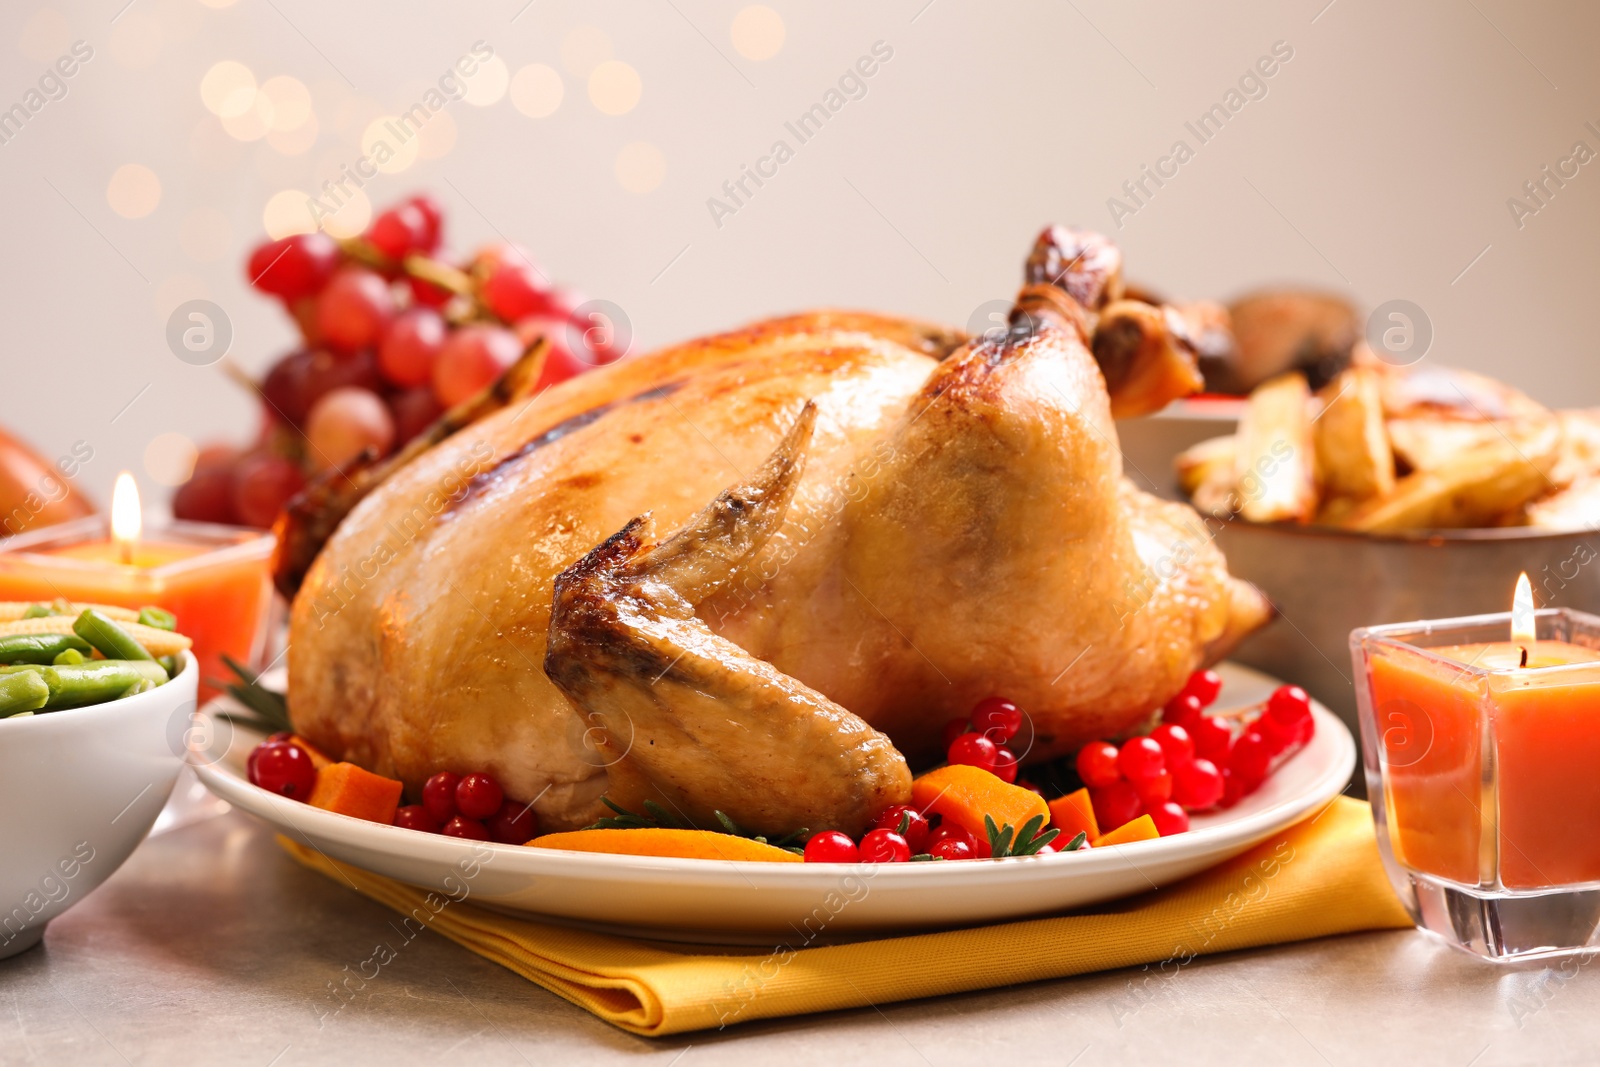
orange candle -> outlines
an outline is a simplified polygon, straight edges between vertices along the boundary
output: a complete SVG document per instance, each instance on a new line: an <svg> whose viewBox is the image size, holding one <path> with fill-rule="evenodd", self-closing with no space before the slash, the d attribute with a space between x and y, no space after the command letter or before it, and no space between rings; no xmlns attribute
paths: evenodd
<svg viewBox="0 0 1600 1067"><path fill-rule="evenodd" d="M99 517L60 525L0 542L0 601L49 602L59 598L77 602L95 602L131 608L159 606L175 614L181 631L192 638L201 673L201 699L207 699L217 692L205 682L232 678L221 657L225 654L246 664L260 667L274 598L267 564L273 542L271 536L257 531L204 524L175 523L152 538L144 536L136 519L130 525L122 496L114 497L111 528Z"/></svg>
<svg viewBox="0 0 1600 1067"><path fill-rule="evenodd" d="M1536 889L1600 880L1600 650L1563 640L1535 639L1531 595L1524 576L1519 586L1511 641L1463 643L1424 648L1386 642L1369 650L1367 662L1372 712L1383 759L1383 780L1391 843L1396 859L1409 868L1468 885L1498 884L1511 889Z"/></svg>

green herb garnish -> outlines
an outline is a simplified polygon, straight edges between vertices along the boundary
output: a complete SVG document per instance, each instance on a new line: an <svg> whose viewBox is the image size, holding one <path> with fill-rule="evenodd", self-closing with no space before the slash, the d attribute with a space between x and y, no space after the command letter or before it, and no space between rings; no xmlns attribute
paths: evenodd
<svg viewBox="0 0 1600 1067"><path fill-rule="evenodd" d="M985 826L991 850L991 857L996 859L1017 856L1035 855L1044 845L1052 843L1060 834L1059 829L1053 828L1044 829L1046 816L1036 815L1027 821L1019 831L1008 824L1003 827L998 827L990 815L985 815Z"/></svg>

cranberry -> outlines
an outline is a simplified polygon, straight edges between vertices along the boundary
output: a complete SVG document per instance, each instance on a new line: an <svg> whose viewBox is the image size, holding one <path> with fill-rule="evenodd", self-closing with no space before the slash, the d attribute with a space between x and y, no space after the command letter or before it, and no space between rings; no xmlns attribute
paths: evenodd
<svg viewBox="0 0 1600 1067"><path fill-rule="evenodd" d="M862 839L859 850L861 859L866 862L905 862L910 860L911 850L905 838L891 830L874 829L867 832Z"/></svg>
<svg viewBox="0 0 1600 1067"><path fill-rule="evenodd" d="M1202 715L1202 706L1198 698L1191 694L1181 693L1164 706L1162 716L1164 722L1189 728Z"/></svg>
<svg viewBox="0 0 1600 1067"><path fill-rule="evenodd" d="M1165 766L1173 770L1186 765L1194 759L1194 742L1189 732L1184 726L1168 723L1164 723L1151 732L1150 737L1160 745L1163 753Z"/></svg>
<svg viewBox="0 0 1600 1067"><path fill-rule="evenodd" d="M252 783L270 792L299 801L307 801L314 787L318 773L310 756L303 749L289 741L265 741L253 750L247 762L248 777Z"/></svg>
<svg viewBox="0 0 1600 1067"><path fill-rule="evenodd" d="M393 824L398 827L428 833L439 833L441 828L441 822L434 818L424 805L417 804L403 806L397 809Z"/></svg>
<svg viewBox="0 0 1600 1067"><path fill-rule="evenodd" d="M1163 769L1153 775L1133 783L1135 789L1140 799L1141 805L1147 809L1153 804L1163 803L1171 798L1173 787L1173 777L1170 771Z"/></svg>
<svg viewBox="0 0 1600 1067"><path fill-rule="evenodd" d="M992 771L994 767L996 752L996 745L982 734L970 733L958 736L949 746L947 752L947 763L969 765Z"/></svg>
<svg viewBox="0 0 1600 1067"><path fill-rule="evenodd" d="M1123 778L1135 783L1158 774L1165 767L1165 758L1161 745L1150 737L1137 737L1124 742L1119 751L1117 765Z"/></svg>
<svg viewBox="0 0 1600 1067"><path fill-rule="evenodd" d="M1145 814L1149 814L1160 836L1166 837L1185 832L1189 829L1189 818L1187 812L1178 804L1171 800L1146 808Z"/></svg>
<svg viewBox="0 0 1600 1067"><path fill-rule="evenodd" d="M475 773L462 777L455 790L455 803L459 813L469 819L482 820L496 814L500 809L504 800L503 790L494 778L487 774Z"/></svg>
<svg viewBox="0 0 1600 1067"><path fill-rule="evenodd" d="M849 836L839 831L831 830L817 833L808 840L804 852L805 862L838 863L851 863L858 862L860 857L856 844Z"/></svg>
<svg viewBox="0 0 1600 1067"><path fill-rule="evenodd" d="M1006 746L998 746L996 752L992 772L1003 781L1014 784L1018 771L1018 759Z"/></svg>
<svg viewBox="0 0 1600 1067"><path fill-rule="evenodd" d="M874 822L874 828L885 829L901 834L909 845L913 854L924 852L931 832L930 824L922 812L910 805L896 804L886 809ZM906 829L901 832L900 827L902 822L906 822Z"/></svg>
<svg viewBox="0 0 1600 1067"><path fill-rule="evenodd" d="M422 795L423 804L434 818L442 824L458 814L456 803L456 790L461 777L451 772L443 771L432 776L424 784Z"/></svg>
<svg viewBox="0 0 1600 1067"><path fill-rule="evenodd" d="M514 800L506 799L496 813L488 819L487 826L491 839L497 842L509 844L525 844L538 834L539 828L537 817L530 805L526 805Z"/></svg>
<svg viewBox="0 0 1600 1067"><path fill-rule="evenodd" d="M1094 741L1082 746L1076 758L1076 770L1081 780L1091 788L1111 786L1120 780L1121 776L1118 767L1118 748L1107 741Z"/></svg>
<svg viewBox="0 0 1600 1067"><path fill-rule="evenodd" d="M1125 781L1120 780L1108 786L1090 788L1090 797L1097 824L1103 833L1117 828L1136 817L1140 811L1141 804L1139 796L1133 785Z"/></svg>
<svg viewBox="0 0 1600 1067"><path fill-rule="evenodd" d="M488 841L490 837L489 832L482 821L456 816L447 821L440 831L443 835L480 841Z"/></svg>
<svg viewBox="0 0 1600 1067"><path fill-rule="evenodd" d="M1222 774L1211 760L1198 758L1176 772L1173 785L1173 798L1189 810L1204 810L1215 806L1222 796L1224 784Z"/></svg>
<svg viewBox="0 0 1600 1067"><path fill-rule="evenodd" d="M967 840L955 837L947 837L936 842L929 848L929 853L936 858L946 860L968 860L977 858L974 848Z"/></svg>
<svg viewBox="0 0 1600 1067"><path fill-rule="evenodd" d="M1250 729L1236 742L1229 757L1228 769L1245 784L1253 788L1267 777L1272 756L1268 742L1256 729Z"/></svg>
<svg viewBox="0 0 1600 1067"><path fill-rule="evenodd" d="M1201 707L1209 706L1216 701L1221 691L1222 681L1218 673L1210 669L1205 669L1191 674L1180 694L1184 696L1192 696L1196 698Z"/></svg>
<svg viewBox="0 0 1600 1067"><path fill-rule="evenodd" d="M977 856L977 842L975 837L964 828L956 824L947 822L942 824L932 831L928 840L927 849L932 854L937 854L936 849L945 841L958 841L965 845L971 852L973 856Z"/></svg>
<svg viewBox="0 0 1600 1067"><path fill-rule="evenodd" d="M972 711L971 720L976 730L988 737L998 745L1011 740L1021 728L1023 717L1021 710L1011 701L998 697L989 697L979 702Z"/></svg>
<svg viewBox="0 0 1600 1067"><path fill-rule="evenodd" d="M1197 756L1211 761L1220 765L1226 762L1233 743L1231 728L1223 721L1212 716L1202 715L1189 730L1191 734Z"/></svg>
<svg viewBox="0 0 1600 1067"><path fill-rule="evenodd" d="M943 729L943 746L947 750L956 738L967 732L970 726L969 720L956 718L948 720Z"/></svg>

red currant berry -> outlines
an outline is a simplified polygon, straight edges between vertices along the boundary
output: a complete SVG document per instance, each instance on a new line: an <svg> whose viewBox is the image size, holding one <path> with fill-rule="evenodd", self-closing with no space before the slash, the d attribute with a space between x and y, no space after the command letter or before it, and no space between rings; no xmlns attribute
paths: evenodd
<svg viewBox="0 0 1600 1067"><path fill-rule="evenodd" d="M1266 779L1272 755L1266 739L1257 731L1252 728L1239 738L1230 754L1228 766L1233 775L1252 788Z"/></svg>
<svg viewBox="0 0 1600 1067"><path fill-rule="evenodd" d="M1035 853L1037 855L1048 855L1058 853L1053 842L1040 846Z"/></svg>
<svg viewBox="0 0 1600 1067"><path fill-rule="evenodd" d="M1003 781L1009 783L1015 783L1018 771L1018 759L1006 746L997 746L992 772Z"/></svg>
<svg viewBox="0 0 1600 1067"><path fill-rule="evenodd" d="M1090 788L1090 797L1097 824L1103 833L1117 828L1136 817L1140 812L1141 804L1139 796L1132 784L1120 780L1108 786Z"/></svg>
<svg viewBox="0 0 1600 1067"><path fill-rule="evenodd" d="M1223 792L1220 802L1221 808L1231 808L1247 795L1255 790L1260 783L1247 783L1230 769L1223 769Z"/></svg>
<svg viewBox="0 0 1600 1067"><path fill-rule="evenodd" d="M1168 770L1163 769L1153 775L1133 783L1143 808L1147 810L1153 805L1165 802L1170 799L1173 788L1173 775Z"/></svg>
<svg viewBox="0 0 1600 1067"><path fill-rule="evenodd" d="M1083 746L1078 753L1075 763L1077 772L1081 780L1090 787L1108 787L1119 781L1121 777L1118 768L1118 748L1106 741L1094 741Z"/></svg>
<svg viewBox="0 0 1600 1067"><path fill-rule="evenodd" d="M1188 727L1202 715L1202 707L1198 699L1191 694L1181 693L1165 706L1162 714L1163 722Z"/></svg>
<svg viewBox="0 0 1600 1067"><path fill-rule="evenodd" d="M430 814L424 805L417 804L403 806L397 809L393 824L398 827L429 833L439 833L442 824Z"/></svg>
<svg viewBox="0 0 1600 1067"><path fill-rule="evenodd" d="M970 726L969 720L963 719L949 719L945 725L943 731L943 745L947 750L956 738L967 732Z"/></svg>
<svg viewBox="0 0 1600 1067"><path fill-rule="evenodd" d="M1161 745L1150 737L1136 737L1124 742L1119 751L1117 762L1118 769L1123 778L1135 783L1154 776L1165 767L1165 758Z"/></svg>
<svg viewBox="0 0 1600 1067"><path fill-rule="evenodd" d="M859 853L855 842L847 835L839 831L831 830L820 832L811 836L804 849L804 861L816 863L853 863L859 861Z"/></svg>
<svg viewBox="0 0 1600 1067"><path fill-rule="evenodd" d="M931 832L929 821L921 812L911 805L895 804L884 810L874 822L874 828L890 830L900 834L904 838L914 854L924 852ZM905 822L905 830L900 829L902 822Z"/></svg>
<svg viewBox="0 0 1600 1067"><path fill-rule="evenodd" d="M929 849L929 853L936 858L946 860L968 860L977 858L976 853L972 845L966 840L954 837L948 837L935 842Z"/></svg>
<svg viewBox="0 0 1600 1067"><path fill-rule="evenodd" d="M1174 770L1186 765L1193 760L1195 754L1193 740L1188 730L1183 726L1165 722L1152 731L1150 737L1158 743L1163 751L1165 767Z"/></svg>
<svg viewBox="0 0 1600 1067"><path fill-rule="evenodd" d="M334 272L340 262L340 251L336 242L324 232L297 234L261 245L254 250L248 260L247 273L251 285L259 290L289 301L313 295L322 289Z"/></svg>
<svg viewBox="0 0 1600 1067"><path fill-rule="evenodd" d="M457 785L455 793L456 807L460 814L468 819L481 820L486 819L498 812L504 800L503 789L491 775L475 773L463 777Z"/></svg>
<svg viewBox="0 0 1600 1067"><path fill-rule="evenodd" d="M424 784L422 796L423 804L436 820L442 824L458 814L456 802L456 791L461 778L452 772L444 771L431 776Z"/></svg>
<svg viewBox="0 0 1600 1067"><path fill-rule="evenodd" d="M874 829L867 832L862 839L859 848L861 860L865 862L905 862L909 860L912 853L905 838L891 830Z"/></svg>
<svg viewBox="0 0 1600 1067"><path fill-rule="evenodd" d="M1293 742L1298 746L1304 746L1312 740L1315 734L1315 720L1314 716L1308 716L1298 724Z"/></svg>
<svg viewBox="0 0 1600 1067"><path fill-rule="evenodd" d="M1166 837L1185 832L1189 829L1189 818L1187 813L1178 803L1168 801L1146 809L1145 814L1149 814L1160 836Z"/></svg>
<svg viewBox="0 0 1600 1067"><path fill-rule="evenodd" d="M996 755L996 745L982 734L969 733L958 736L947 749L947 763L969 765L992 771L994 767Z"/></svg>
<svg viewBox="0 0 1600 1067"><path fill-rule="evenodd" d="M1188 810L1204 810L1215 806L1222 797L1224 777L1212 761L1199 757L1175 774L1173 786L1173 798Z"/></svg>
<svg viewBox="0 0 1600 1067"><path fill-rule="evenodd" d="M1263 714L1253 725L1253 729L1262 736L1270 756L1275 756L1284 751L1293 743L1297 727L1293 725L1285 724L1268 714Z"/></svg>
<svg viewBox="0 0 1600 1067"><path fill-rule="evenodd" d="M1011 701L998 697L990 697L979 702L972 711L971 720L977 731L983 734L999 745L1011 740L1021 728L1023 717L1021 710Z"/></svg>
<svg viewBox="0 0 1600 1067"><path fill-rule="evenodd" d="M509 844L525 844L537 835L539 829L537 817L530 805L526 805L514 800L506 799L496 813L488 819L486 826L493 841Z"/></svg>
<svg viewBox="0 0 1600 1067"><path fill-rule="evenodd" d="M1221 691L1222 683L1220 676L1216 671L1209 669L1192 672L1180 695L1195 696L1202 708L1209 706L1216 701Z"/></svg>
<svg viewBox="0 0 1600 1067"><path fill-rule="evenodd" d="M473 819L456 816L447 821L440 831L443 835L486 842L490 839L489 832L483 822Z"/></svg>
<svg viewBox="0 0 1600 1067"><path fill-rule="evenodd" d="M303 749L289 741L267 741L257 746L252 752L247 762L248 779L254 784L270 792L302 802L308 800L316 781L317 771L310 757Z"/></svg>
<svg viewBox="0 0 1600 1067"><path fill-rule="evenodd" d="M1202 715L1189 730L1194 744L1196 757L1204 758L1220 765L1226 762L1233 743L1231 728L1224 721L1212 716Z"/></svg>
<svg viewBox="0 0 1600 1067"><path fill-rule="evenodd" d="M1266 713L1285 725L1291 726L1303 719L1311 716L1310 698L1306 691L1298 686L1289 685L1280 687L1274 691L1268 701Z"/></svg>

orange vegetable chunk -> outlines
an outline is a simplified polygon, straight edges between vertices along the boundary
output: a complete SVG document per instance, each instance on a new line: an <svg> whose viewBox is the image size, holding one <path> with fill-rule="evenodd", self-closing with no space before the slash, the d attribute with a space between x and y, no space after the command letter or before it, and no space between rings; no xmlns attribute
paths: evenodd
<svg viewBox="0 0 1600 1067"><path fill-rule="evenodd" d="M1102 847L1146 840L1157 839L1160 835L1151 817L1146 813L1091 841L1092 847Z"/></svg>
<svg viewBox="0 0 1600 1067"><path fill-rule="evenodd" d="M1058 847L1063 847L1081 832L1086 834L1086 840L1092 844L1101 834L1094 814L1088 788L1081 788L1073 793L1061 797L1048 803L1051 825L1062 831L1056 843Z"/></svg>
<svg viewBox="0 0 1600 1067"><path fill-rule="evenodd" d="M332 764L333 760L299 734L294 734L289 737L290 742L299 747L311 758L314 767L319 771Z"/></svg>
<svg viewBox="0 0 1600 1067"><path fill-rule="evenodd" d="M629 828L625 829L591 829L545 834L526 843L531 847L561 850L673 858L776 862L803 862L801 856L771 845L714 831L667 828Z"/></svg>
<svg viewBox="0 0 1600 1067"><path fill-rule="evenodd" d="M1019 831L1029 819L1037 815L1049 818L1049 810L1043 798L1030 790L1007 783L988 771L967 765L953 764L931 770L912 783L912 804L926 814L935 814L965 829L981 842L988 840L984 817L990 816L998 828L1009 824Z"/></svg>
<svg viewBox="0 0 1600 1067"><path fill-rule="evenodd" d="M314 807L383 824L392 824L403 792L403 783L370 772L352 763L340 762L330 764L318 771L316 782L308 802Z"/></svg>

